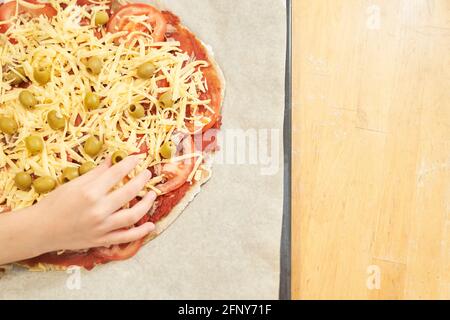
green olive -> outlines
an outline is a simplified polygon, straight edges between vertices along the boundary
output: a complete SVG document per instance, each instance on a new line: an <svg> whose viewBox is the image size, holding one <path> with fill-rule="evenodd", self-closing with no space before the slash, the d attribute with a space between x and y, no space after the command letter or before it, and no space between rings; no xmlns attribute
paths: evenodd
<svg viewBox="0 0 450 320"><path fill-rule="evenodd" d="M44 194L50 192L56 188L56 182L53 178L49 177L40 177L33 181L33 186L36 192L40 194Z"/></svg>
<svg viewBox="0 0 450 320"><path fill-rule="evenodd" d="M86 162L81 165L78 170L79 170L79 174L80 176L85 174L92 170L96 167L95 163L91 162Z"/></svg>
<svg viewBox="0 0 450 320"><path fill-rule="evenodd" d="M102 26L108 23L109 19L109 15L104 11L100 11L95 14L95 25L98 26Z"/></svg>
<svg viewBox="0 0 450 320"><path fill-rule="evenodd" d="M91 92L88 92L85 97L85 107L89 110L94 110L99 108L100 104L100 98L95 94Z"/></svg>
<svg viewBox="0 0 450 320"><path fill-rule="evenodd" d="M49 68L40 67L34 69L33 75L35 79L40 85L44 85L48 83L50 81L51 77L51 72Z"/></svg>
<svg viewBox="0 0 450 320"><path fill-rule="evenodd" d="M96 57L92 57L88 59L87 63L87 67L90 72L95 75L97 75L101 73L103 66L102 60L100 58Z"/></svg>
<svg viewBox="0 0 450 320"><path fill-rule="evenodd" d="M146 63L145 63L138 67L137 72L138 77L142 79L151 79L154 74L156 70L156 68L154 64L150 62Z"/></svg>
<svg viewBox="0 0 450 320"><path fill-rule="evenodd" d="M84 145L84 150L89 156L94 157L100 152L103 146L103 144L97 137L93 136L89 138L88 139Z"/></svg>
<svg viewBox="0 0 450 320"><path fill-rule="evenodd" d="M31 108L35 107L38 103L37 99L35 98L34 94L27 90L22 90L19 95L19 101L23 107L27 108Z"/></svg>
<svg viewBox="0 0 450 320"><path fill-rule="evenodd" d="M18 67L18 68L14 70L10 69L7 79L12 81L11 84L14 85L19 85L24 82L24 79L26 79L25 71L24 71L23 67Z"/></svg>
<svg viewBox="0 0 450 320"><path fill-rule="evenodd" d="M69 167L65 169L64 170L61 179L62 183L67 183L79 177L79 173L78 168L73 167Z"/></svg>
<svg viewBox="0 0 450 320"><path fill-rule="evenodd" d="M171 159L175 153L176 152L176 148L173 142L171 141L167 141L169 142L166 142L161 146L160 151L161 156L166 159Z"/></svg>
<svg viewBox="0 0 450 320"><path fill-rule="evenodd" d="M31 155L35 155L41 152L44 148L44 143L41 137L37 136L30 136L25 139L26 148L29 151Z"/></svg>
<svg viewBox="0 0 450 320"><path fill-rule="evenodd" d="M30 190L32 183L32 179L31 175L25 172L21 172L21 173L16 174L15 179L15 184L17 188L23 191L27 191Z"/></svg>
<svg viewBox="0 0 450 320"><path fill-rule="evenodd" d="M54 110L48 113L47 119L50 127L54 130L59 130L65 128L66 122L64 118L65 117L60 116L57 111Z"/></svg>
<svg viewBox="0 0 450 320"><path fill-rule="evenodd" d="M174 104L173 97L172 98L172 93L169 91L160 96L159 100L162 108L172 108Z"/></svg>
<svg viewBox="0 0 450 320"><path fill-rule="evenodd" d="M130 106L129 111L130 114L133 118L138 119L143 118L145 115L145 110L143 106L139 104L135 104Z"/></svg>
<svg viewBox="0 0 450 320"><path fill-rule="evenodd" d="M118 151L114 152L111 158L112 164L114 165L120 162L125 159L128 155L126 152L122 151Z"/></svg>
<svg viewBox="0 0 450 320"><path fill-rule="evenodd" d="M17 132L18 128L18 126L14 119L9 117L0 117L0 131L6 134L12 135L13 134Z"/></svg>

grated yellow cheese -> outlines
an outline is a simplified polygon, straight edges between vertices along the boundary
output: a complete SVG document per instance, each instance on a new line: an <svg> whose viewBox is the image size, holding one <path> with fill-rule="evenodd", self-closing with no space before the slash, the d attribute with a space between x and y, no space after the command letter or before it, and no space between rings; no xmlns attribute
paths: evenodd
<svg viewBox="0 0 450 320"><path fill-rule="evenodd" d="M160 191L155 187L165 179L160 173L163 165L169 161L160 158L159 148L175 134L190 133L185 124L186 119L201 123L205 119L186 116L187 106L208 105L209 101L200 101L199 92L205 92L207 88L201 69L208 66L207 62L194 60L179 48L179 43L173 40L155 43L147 33L132 32L125 41L118 45L116 40L128 34L123 32L111 34L97 29L92 21L87 25L80 26L82 19L91 18L94 13L107 8L108 0L96 0L94 5L86 7L76 5L76 0L48 0L57 10L57 15L50 20L44 16L33 18L26 14L17 15L8 21L11 25L6 34L0 34L0 116L13 117L19 126L19 132L11 137L0 132L0 204L16 209L30 206L42 197L32 190L25 192L18 190L14 185L14 175L24 170L39 176L50 176L58 180L66 167L77 166L87 161L101 162L106 155L120 149L130 154L137 153L144 143L148 148L148 155L142 155L143 161L130 177L151 166L158 174L147 184L147 190ZM26 77L32 81L28 89L34 94L39 103L32 111L21 107L18 97L22 89L12 86L6 74L15 70L20 66L24 69ZM82 146L91 134L97 136L105 143L102 152L93 159L85 153ZM25 148L24 139L31 134L41 136L45 141L44 151L40 154L31 156ZM165 80L169 83L176 102L172 108L164 110L158 102L158 96L169 89L157 86L160 80ZM54 109L69 122L63 131L52 131L47 122L47 115ZM157 68L157 75L148 81L136 78L136 69L145 62L152 62ZM127 111L130 105L140 103L150 107L153 112L142 119L136 120L130 117ZM51 81L44 86L38 85L33 76L33 69L46 66L51 68ZM84 96L92 89L101 99L101 109L88 112L84 106ZM97 76L90 74L85 64L87 59L94 56L103 60L103 71ZM204 159L200 152L171 159L177 162L191 157L196 159L194 170L189 177L191 182ZM21 5L35 9L43 5L19 1ZM132 19L151 29L139 16ZM77 118L81 119L81 125L75 126ZM10 37L15 38L16 44L9 41ZM59 4L65 4L64 10ZM102 37L97 37L99 30Z"/></svg>

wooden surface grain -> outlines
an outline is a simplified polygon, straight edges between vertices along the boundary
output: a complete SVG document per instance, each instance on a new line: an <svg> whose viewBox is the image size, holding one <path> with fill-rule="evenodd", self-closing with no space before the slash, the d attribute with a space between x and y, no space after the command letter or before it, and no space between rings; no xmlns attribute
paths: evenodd
<svg viewBox="0 0 450 320"><path fill-rule="evenodd" d="M293 0L293 92L293 297L297 299L450 299L450 0Z"/></svg>

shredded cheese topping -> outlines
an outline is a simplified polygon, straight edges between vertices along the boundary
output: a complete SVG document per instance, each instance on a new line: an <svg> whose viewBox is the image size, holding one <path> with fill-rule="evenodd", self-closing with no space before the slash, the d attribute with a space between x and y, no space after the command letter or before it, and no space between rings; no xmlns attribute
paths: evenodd
<svg viewBox="0 0 450 320"><path fill-rule="evenodd" d="M155 187L166 178L161 173L164 164L192 157L196 164L188 179L193 179L202 162L202 153L189 154L169 160L162 159L159 152L163 144L181 134L189 133L185 120L204 123L204 116L188 116L187 109L192 108L189 114L196 115L196 108L204 105L207 109L210 102L199 99L201 93L207 91L207 84L201 70L209 64L205 61L198 61L181 50L178 42L169 39L165 42L155 43L149 33L131 32L107 33L104 28L97 28L91 18L96 12L108 9L107 0L99 0L92 6L77 6L75 0L50 0L50 4L57 10L57 15L50 19L44 16L32 18L26 13L19 14L10 19L11 24L6 34L0 34L0 116L12 117L20 127L15 135L0 134L0 204L15 209L31 206L43 196L32 190L25 192L16 188L14 178L17 173L26 171L37 176L49 176L58 181L66 167L77 167L84 162L92 161L98 164L109 154L121 149L129 154L138 153L143 145L147 145L148 153L141 155L143 161L130 178L146 168L153 167L157 175L147 184L147 190L159 190ZM12 85L7 72L16 72L22 66L30 86L26 88L36 96L38 105L31 110L23 107L17 98L23 89ZM103 150L93 159L84 152L83 144L91 136L97 136L103 143ZM42 153L30 155L23 140L30 135L39 135L44 141L44 149ZM47 114L55 110L67 120L66 129L58 131L51 129L47 121ZM149 80L142 80L136 76L137 67L151 61L157 68L155 76ZM33 77L33 70L40 67L48 67L51 71L51 81L44 86L38 84ZM100 109L88 111L84 104L85 93L94 91L101 99ZM98 57L104 62L100 75L92 75L85 66L89 57ZM147 107L146 117L136 120L127 113L132 104L140 104ZM168 90L172 92L175 103L171 109L164 109L157 98ZM39 9L42 5L20 1L20 5ZM162 81L167 81L169 87L161 86ZM117 40L127 35L124 41Z"/></svg>

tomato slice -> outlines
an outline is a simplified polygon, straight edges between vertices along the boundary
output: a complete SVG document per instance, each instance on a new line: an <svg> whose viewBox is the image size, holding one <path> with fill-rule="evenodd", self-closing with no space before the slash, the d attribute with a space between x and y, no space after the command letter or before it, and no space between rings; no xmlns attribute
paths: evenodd
<svg viewBox="0 0 450 320"><path fill-rule="evenodd" d="M15 2L10 2L0 5L0 21L6 21L10 19L11 17L15 15L16 11L16 2L14 1ZM8 24L0 24L0 33L4 33L8 30L9 26Z"/></svg>
<svg viewBox="0 0 450 320"><path fill-rule="evenodd" d="M109 261L114 261L125 260L130 258L134 256L139 250L143 244L144 239L142 239L128 244L111 246L110 248L98 248L94 249L94 254L101 257L106 259Z"/></svg>
<svg viewBox="0 0 450 320"><path fill-rule="evenodd" d="M217 80L214 76L209 76L210 70L204 70L204 74L209 86L207 93L203 93L199 96L201 100L210 100L210 106L212 109L212 111L204 106L199 107L195 116L201 116L200 120L202 123L202 127L198 127L191 121L186 120L186 126L191 133L196 133L201 128L203 133L207 131L212 128L220 127L221 113L221 100L222 100L219 83L214 84L214 81ZM188 108L188 113L190 110Z"/></svg>
<svg viewBox="0 0 450 320"><path fill-rule="evenodd" d="M92 5L93 3L92 4L91 0L77 0L77 5L82 6L88 5Z"/></svg>
<svg viewBox="0 0 450 320"><path fill-rule="evenodd" d="M20 8L20 12L24 12L28 13L33 17L38 17L42 15L49 17L47 18L51 18L57 14L57 10L52 6L49 4L42 4L35 0L27 0L27 2L40 5L44 5L44 7L39 9L32 9L24 7L23 6Z"/></svg>
<svg viewBox="0 0 450 320"><path fill-rule="evenodd" d="M131 32L135 31L148 32L148 28L142 24L131 21L128 17L137 16L147 16L146 23L151 25L153 29L151 35L155 42L164 41L167 28L167 23L163 14L151 5L143 4L130 4L124 6L116 12L110 20L107 27L108 32L115 33L115 32L126 31Z"/></svg>
<svg viewBox="0 0 450 320"><path fill-rule="evenodd" d="M163 165L162 172L165 176L167 180L165 183L160 184L156 186L164 195L178 189L186 183L194 167L196 161L193 157L177 162L170 162ZM192 154L195 150L194 140L191 136L187 136L182 142L180 146L182 147L180 151L180 156L185 155Z"/></svg>
<svg viewBox="0 0 450 320"><path fill-rule="evenodd" d="M57 13L56 9L49 4L42 4L45 7L37 9L33 9L22 6L19 5L19 13L25 13L25 12L29 14L33 17L37 17L43 15L44 15L50 18L56 15ZM16 14L16 1L13 1L0 5L0 21L7 21ZM9 29L9 24L0 24L0 33L4 33ZM27 0L27 2L34 4L40 4L40 3L35 0Z"/></svg>

